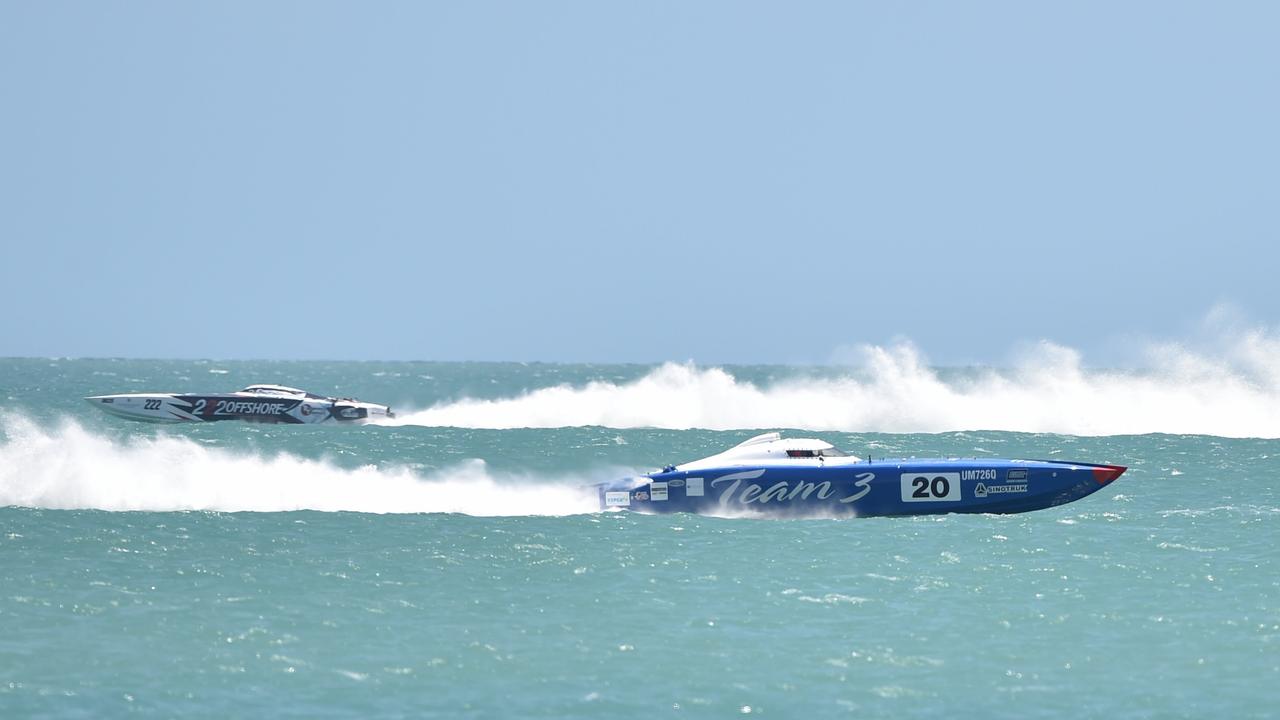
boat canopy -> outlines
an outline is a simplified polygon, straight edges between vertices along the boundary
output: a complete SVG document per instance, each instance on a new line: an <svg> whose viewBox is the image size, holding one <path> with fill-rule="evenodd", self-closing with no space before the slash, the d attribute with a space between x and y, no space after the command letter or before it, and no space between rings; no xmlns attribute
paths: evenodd
<svg viewBox="0 0 1280 720"><path fill-rule="evenodd" d="M301 395L313 400L328 400L329 398L299 389L281 385L263 384L254 384L246 387L238 392L243 393L261 395Z"/></svg>
<svg viewBox="0 0 1280 720"><path fill-rule="evenodd" d="M719 454L680 465L678 469L694 470L709 467L783 463L798 459L848 458L850 462L859 462L858 458L840 450L824 440L809 438L782 438L779 432L771 432L751 438Z"/></svg>

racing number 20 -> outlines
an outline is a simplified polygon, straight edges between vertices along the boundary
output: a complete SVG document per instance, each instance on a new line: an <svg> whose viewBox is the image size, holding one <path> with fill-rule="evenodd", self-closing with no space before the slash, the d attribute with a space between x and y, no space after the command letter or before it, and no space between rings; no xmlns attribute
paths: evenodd
<svg viewBox="0 0 1280 720"><path fill-rule="evenodd" d="M960 473L956 472L933 472L902 473L901 478L901 501L906 502L937 502L941 501L954 502L962 500Z"/></svg>
<svg viewBox="0 0 1280 720"><path fill-rule="evenodd" d="M912 479L913 492L911 497L919 499L944 498L950 494L950 482L945 476L937 476L930 478L923 476L918 476Z"/></svg>

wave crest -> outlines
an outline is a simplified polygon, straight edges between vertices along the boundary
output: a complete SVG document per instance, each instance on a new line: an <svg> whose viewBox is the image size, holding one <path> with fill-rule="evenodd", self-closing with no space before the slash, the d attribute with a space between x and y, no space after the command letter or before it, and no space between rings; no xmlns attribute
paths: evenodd
<svg viewBox="0 0 1280 720"><path fill-rule="evenodd" d="M382 513L460 513L478 516L568 515L598 511L597 496L574 483L493 476L482 460L474 460L422 477L406 469L383 469L371 465L347 470L330 463L283 454L266 457L207 447L183 437L133 438L122 444L89 432L72 421L51 432L25 419L7 419L0 449L0 505L58 509L169 511L189 510L266 512L304 510Z"/></svg>
<svg viewBox="0 0 1280 720"><path fill-rule="evenodd" d="M968 430L995 430L1099 436L1158 432L1236 437L1280 437L1280 340L1261 332L1246 333L1217 355L1196 354L1176 345L1154 345L1148 353L1151 371L1088 370L1077 350L1044 341L1022 354L1012 368L939 373L911 343L860 347L861 366L831 377L795 377L762 384L741 380L724 368L668 363L629 383L597 382L549 387L502 399L462 399L403 415L389 424L503 429L529 427L603 426L620 428L713 429L785 428L859 432L934 432Z"/></svg>

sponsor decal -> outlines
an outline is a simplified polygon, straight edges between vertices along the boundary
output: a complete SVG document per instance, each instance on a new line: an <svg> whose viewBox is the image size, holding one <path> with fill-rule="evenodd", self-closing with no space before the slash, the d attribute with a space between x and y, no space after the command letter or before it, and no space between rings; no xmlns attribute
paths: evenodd
<svg viewBox="0 0 1280 720"><path fill-rule="evenodd" d="M650 497L652 501L666 501L668 498L668 484L665 482L650 482Z"/></svg>
<svg viewBox="0 0 1280 720"><path fill-rule="evenodd" d="M704 496L704 479L699 477L697 478L688 478L686 488L686 497L699 497Z"/></svg>
<svg viewBox="0 0 1280 720"><path fill-rule="evenodd" d="M257 401L238 401L218 400L213 415L279 415L285 413L292 403L287 402Z"/></svg>
<svg viewBox="0 0 1280 720"><path fill-rule="evenodd" d="M997 494L1022 493L1027 492L1027 483L1014 484L986 485L981 483L975 487L975 497L982 498Z"/></svg>
<svg viewBox="0 0 1280 720"><path fill-rule="evenodd" d="M630 505L630 493L625 491L619 492L610 491L605 493L605 503L606 507L626 507Z"/></svg>
<svg viewBox="0 0 1280 720"><path fill-rule="evenodd" d="M309 416L313 413L313 408L308 404L305 403L300 406L300 412L302 416Z"/></svg>
<svg viewBox="0 0 1280 720"><path fill-rule="evenodd" d="M765 504L795 500L807 500L812 497L818 500L832 500L844 504L849 504L865 496L871 489L869 483L876 476L868 471L857 475L853 484L855 491L842 497L835 497L836 491L831 482L826 480L820 482L783 480L770 484L755 482L744 484L744 481L756 480L765 474L765 469L726 474L714 479L710 483L714 489L726 484L720 495L720 503L724 505L735 501L741 504ZM689 478L691 485L694 479Z"/></svg>
<svg viewBox="0 0 1280 720"><path fill-rule="evenodd" d="M943 501L952 502L961 500L961 474L942 472L920 472L918 473L902 473L901 478L901 501L906 502L932 502Z"/></svg>
<svg viewBox="0 0 1280 720"><path fill-rule="evenodd" d="M985 481L997 479L997 471L994 469L978 469L974 470L966 470L960 472L960 480L976 480Z"/></svg>
<svg viewBox="0 0 1280 720"><path fill-rule="evenodd" d="M1008 471L1006 478L1009 481L1015 481L1026 480L1028 476L1027 470L1024 468L1019 469L1013 469Z"/></svg>
<svg viewBox="0 0 1280 720"><path fill-rule="evenodd" d="M634 494L634 499L637 501L649 501L649 496L646 491L639 491Z"/></svg>
<svg viewBox="0 0 1280 720"><path fill-rule="evenodd" d="M667 482L670 487L681 487L685 486L685 480L677 478L671 480Z"/></svg>

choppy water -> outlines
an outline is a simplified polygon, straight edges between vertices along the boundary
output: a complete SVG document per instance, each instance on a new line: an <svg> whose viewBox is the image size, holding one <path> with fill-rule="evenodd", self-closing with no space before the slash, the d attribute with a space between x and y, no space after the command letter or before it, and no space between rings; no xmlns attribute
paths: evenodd
<svg viewBox="0 0 1280 720"><path fill-rule="evenodd" d="M0 359L0 717L209 716L643 717L681 715L980 717L1274 717L1280 669L1280 421L1277 385L1265 362L1226 373L1193 363L1146 374L1095 373L1060 363L1009 370L927 370L890 351L884 364L853 370L441 363L304 363ZM1109 488L1072 505L1025 515L846 520L767 520L599 513L582 484L717 452L764 427L819 436L858 454L1055 457L1129 465L1130 471ZM277 382L393 404L402 416L393 427L304 427L226 423L156 427L99 414L79 398L105 392L233 389L252 382Z"/></svg>

